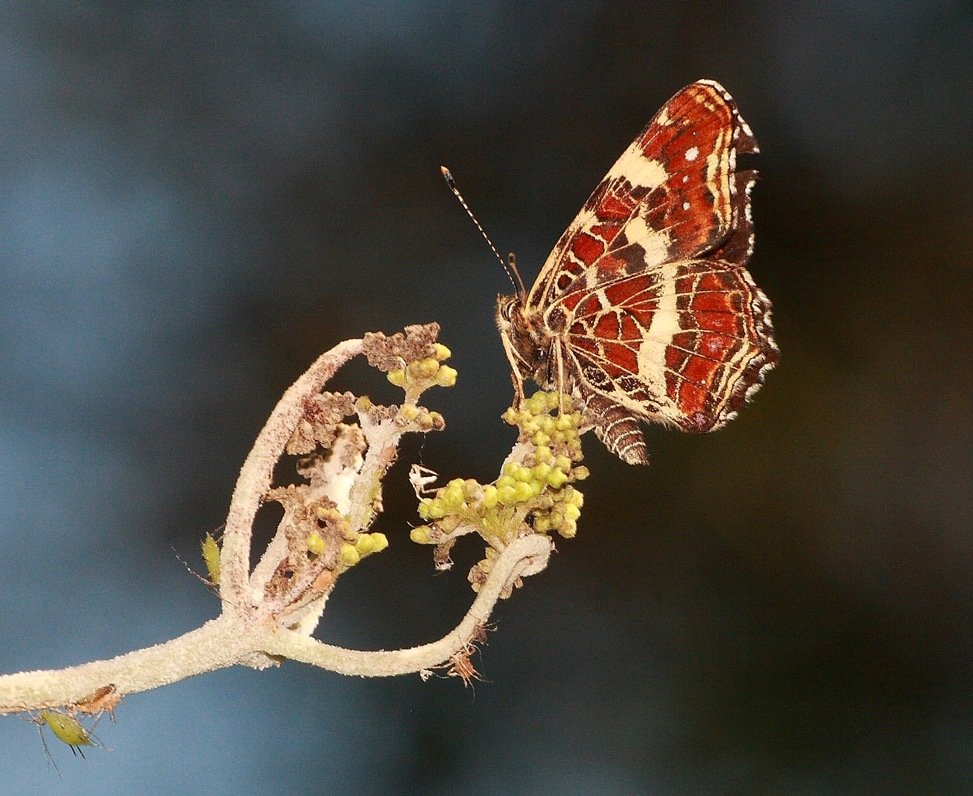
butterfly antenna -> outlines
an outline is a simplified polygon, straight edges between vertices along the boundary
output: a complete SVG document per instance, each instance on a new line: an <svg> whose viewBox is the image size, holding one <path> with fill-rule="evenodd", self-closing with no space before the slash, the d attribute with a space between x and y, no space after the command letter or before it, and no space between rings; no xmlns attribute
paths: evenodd
<svg viewBox="0 0 973 796"><path fill-rule="evenodd" d="M441 166L440 170L449 188L459 202L490 248L503 267L514 287L520 295L526 295L525 287L516 265L516 261L512 252L505 261L504 259L470 208L465 199L459 190L451 173L445 166Z"/></svg>

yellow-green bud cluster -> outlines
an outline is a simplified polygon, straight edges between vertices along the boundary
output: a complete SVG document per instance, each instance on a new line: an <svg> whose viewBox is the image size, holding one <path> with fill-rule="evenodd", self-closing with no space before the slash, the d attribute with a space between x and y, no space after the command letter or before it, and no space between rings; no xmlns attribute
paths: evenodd
<svg viewBox="0 0 973 796"><path fill-rule="evenodd" d="M445 420L441 413L433 411L413 403L406 403L399 407L396 417L396 422L401 426L415 426L421 431L427 431L442 430L445 426Z"/></svg>
<svg viewBox="0 0 973 796"><path fill-rule="evenodd" d="M405 389L407 398L413 400L426 390L433 386L450 387L456 385L457 371L450 366L441 364L451 356L450 350L440 343L433 343L431 355L408 363L404 369L398 369L387 372L387 380L394 385Z"/></svg>
<svg viewBox="0 0 973 796"><path fill-rule="evenodd" d="M566 538L571 538L575 536L577 531L577 521L580 516L580 510L583 505L583 493L568 485L553 496L550 506L540 508L534 513L533 526L535 531L544 533L554 531Z"/></svg>
<svg viewBox="0 0 973 796"><path fill-rule="evenodd" d="M520 441L530 447L521 461L508 461L495 483L483 485L472 479L455 479L437 491L434 497L421 499L418 509L419 516L432 524L413 528L409 538L419 544L438 543L461 524L475 527L489 541L507 542L525 523L538 533L555 532L565 537L575 536L583 495L570 484L588 476L587 468L579 465L582 455L578 430L582 417L570 396L540 392L530 397L520 409L509 409L504 416L505 421L520 428ZM560 410L556 416L550 415L553 410Z"/></svg>
<svg viewBox="0 0 973 796"><path fill-rule="evenodd" d="M520 409L510 408L501 416L506 423L519 427L521 434L520 441L532 443L539 451L548 448L573 460L581 461L581 447L579 429L582 419L580 411L575 410L574 399L570 396L554 392L537 392L524 402ZM559 410L557 416L552 416L550 412L555 409Z"/></svg>
<svg viewBox="0 0 973 796"><path fill-rule="evenodd" d="M440 520L450 515L466 514L475 510L475 507L482 504L484 490L488 488L483 486L473 479L454 479L438 490L435 497L422 499L418 507L418 514L424 519Z"/></svg>
<svg viewBox="0 0 973 796"><path fill-rule="evenodd" d="M341 540L338 549L338 561L342 566L351 567L370 554L380 552L390 545L384 533L358 533L350 525L345 517L333 506L319 506L315 512L318 520L329 525ZM322 555L327 547L324 536L314 529L307 537L308 552L316 556Z"/></svg>
<svg viewBox="0 0 973 796"><path fill-rule="evenodd" d="M373 533L364 533L359 535L354 543L346 542L339 547L339 561L346 567L354 566L363 558L370 554L379 552L387 548L389 543L385 534L377 532Z"/></svg>

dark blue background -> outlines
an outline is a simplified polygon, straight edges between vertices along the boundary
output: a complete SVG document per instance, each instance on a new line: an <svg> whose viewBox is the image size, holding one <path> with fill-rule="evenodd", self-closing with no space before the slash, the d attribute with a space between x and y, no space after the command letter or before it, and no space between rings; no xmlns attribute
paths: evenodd
<svg viewBox="0 0 973 796"><path fill-rule="evenodd" d="M773 300L783 361L751 408L726 430L707 437L650 431L651 468L627 468L589 441L587 502L576 541L562 541L549 569L499 610L474 691L454 679L362 681L290 664L272 672L226 671L129 698L97 731L108 748L81 761L50 739L63 779L47 768L35 728L12 717L0 722L0 791L15 793L713 793L960 793L973 765L973 530L973 265L973 14L968 3L737 4L567 3L293 3L270 4L8 3L0 11L0 592L0 671L70 665L169 639L214 616L218 605L172 553L198 565L197 539L222 521L240 463L279 393L325 348L366 331L438 319L461 375L457 388L429 397L450 425L423 447L423 462L445 474L491 478L513 438L498 416L510 398L507 368L492 322L493 302L507 281L439 178L446 162L501 249L514 249L528 279L619 152L670 94L700 76L718 79L733 93L763 148L754 206L758 243L751 271ZM452 627L470 599L464 573L481 551L468 543L453 574L434 576L429 555L406 540L413 509L398 471L379 527L393 546L340 581L319 636L355 646L388 648L431 640ZM392 399L395 392L369 380L374 397Z"/></svg>

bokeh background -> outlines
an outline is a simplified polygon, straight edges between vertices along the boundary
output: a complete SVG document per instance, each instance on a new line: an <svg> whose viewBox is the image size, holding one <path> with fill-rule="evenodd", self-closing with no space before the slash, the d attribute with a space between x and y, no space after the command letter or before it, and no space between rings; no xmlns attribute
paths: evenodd
<svg viewBox="0 0 973 796"><path fill-rule="evenodd" d="M461 375L457 388L430 396L449 429L402 452L445 474L491 478L513 438L498 418L511 396L492 308L507 279L441 181L437 166L447 163L500 248L515 250L528 279L613 160L670 94L700 76L718 79L733 93L761 143L753 275L772 299L783 360L751 407L725 431L702 437L650 431L651 467L627 468L589 441L587 499L578 537L500 611L472 690L455 678L354 680L290 663L274 671L229 670L126 699L85 761L49 738L61 778L48 766L34 727L13 717L0 721L0 791L7 793L411 793L788 794L973 792L973 42L973 10L968 2L705 3L292 3L4 3L0 10L0 370L0 671L66 666L166 640L216 615L217 603L176 557L198 566L198 538L221 523L242 459L280 392L324 349L363 332L437 319ZM318 636L367 649L427 642L453 626L471 597L463 576L480 552L474 543L458 550L453 573L434 575L428 550L407 542L414 515L402 467L395 471L381 528L393 544L340 582ZM346 380L390 400L395 393L357 369Z"/></svg>

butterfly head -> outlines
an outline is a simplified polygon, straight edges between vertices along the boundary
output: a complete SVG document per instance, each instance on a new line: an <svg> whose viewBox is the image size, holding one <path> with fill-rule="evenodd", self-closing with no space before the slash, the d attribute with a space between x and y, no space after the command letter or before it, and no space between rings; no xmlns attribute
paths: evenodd
<svg viewBox="0 0 973 796"><path fill-rule="evenodd" d="M530 378L543 387L550 386L554 380L551 368L554 338L538 314L526 310L524 294L519 293L512 296L498 295L496 310L496 322L506 354L511 366L518 400L523 398L523 379Z"/></svg>

